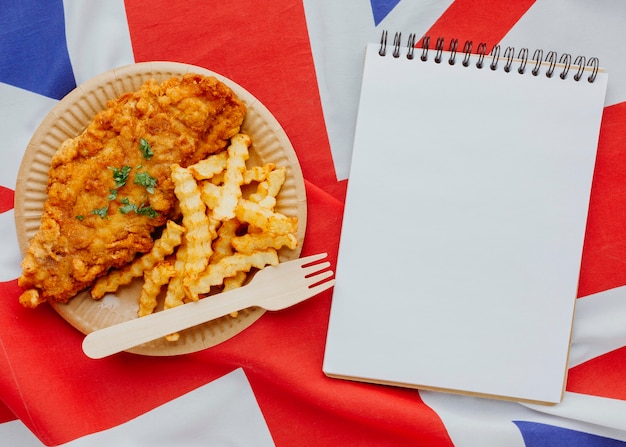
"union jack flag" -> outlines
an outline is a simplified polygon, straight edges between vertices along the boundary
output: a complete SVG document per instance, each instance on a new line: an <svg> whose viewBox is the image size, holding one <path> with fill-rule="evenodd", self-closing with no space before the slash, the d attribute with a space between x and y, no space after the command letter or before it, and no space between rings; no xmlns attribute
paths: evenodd
<svg viewBox="0 0 626 447"><path fill-rule="evenodd" d="M236 0L229 2L118 0L35 0L28 2L1 1L0 15L0 238L0 290L4 306L0 327L15 327L14 332L0 329L0 421L18 417L47 445L60 444L103 429L120 430L125 422L241 366L276 446L363 445L498 446L626 446L626 324L619 324L626 312L626 251L626 167L626 60L619 45L626 40L626 3L603 1L588 5L583 2L464 0L361 0L349 3L334 0L272 1ZM378 41L382 30L410 32L423 35L597 56L610 77L598 151L581 272L567 391L562 405L547 407L413 390L401 390L333 381L322 376L321 363L328 309L328 301L317 301L297 316L302 325L291 329L297 348L283 352L276 342L286 330L285 321L268 319L249 337L194 359L150 360L123 357L131 364L172 375L188 368L186 376L157 382L161 390L143 399L157 383L135 387L141 377L114 359L96 366L80 356L80 336L42 311L27 315L11 304L17 299L21 255L16 241L13 211L14 191L22 155L34 130L54 105L79 84L106 70L146 60L171 60L205 66L242 84L274 112L290 137L303 165L309 197L316 207L317 249L338 242L342 197L348 172L365 43ZM43 386L49 386L64 373L101 387L98 418L83 414L83 407L66 404L62 415L48 419L55 408L29 409L22 399L35 398L34 378L20 373L18 339L23 343L41 343L49 349L40 361L57 357L73 364L71 372L56 366L43 374ZM264 340L254 347L270 366L260 371L245 350L253 336ZM59 342L20 329L23 322L62 333ZM69 384L68 388L53 391L80 401L83 389ZM53 424L67 419L86 422L60 428ZM98 370L110 375L95 380ZM124 398L123 392L142 397Z"/></svg>

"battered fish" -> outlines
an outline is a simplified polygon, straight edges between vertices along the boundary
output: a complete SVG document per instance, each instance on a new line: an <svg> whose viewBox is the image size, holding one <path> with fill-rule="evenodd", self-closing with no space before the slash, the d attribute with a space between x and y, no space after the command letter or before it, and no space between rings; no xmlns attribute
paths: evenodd
<svg viewBox="0 0 626 447"><path fill-rule="evenodd" d="M19 301L26 307L34 307L46 301L66 302L112 268L118 268L133 260L137 254L149 251L153 245L153 234L170 218L174 217L178 206L169 167L174 163L187 166L225 148L230 138L239 132L247 108L228 87L214 78L189 73L181 78L174 77L160 84L153 80L148 81L136 92L124 94L116 100L107 103L107 108L98 114L82 134L63 143L52 159L40 229L31 241L23 262L19 284L23 291Z"/></svg>

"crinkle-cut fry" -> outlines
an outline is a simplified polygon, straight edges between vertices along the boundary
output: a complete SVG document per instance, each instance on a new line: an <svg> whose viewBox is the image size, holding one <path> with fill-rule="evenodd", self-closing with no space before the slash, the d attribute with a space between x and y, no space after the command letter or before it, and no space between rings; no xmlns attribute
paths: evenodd
<svg viewBox="0 0 626 447"><path fill-rule="evenodd" d="M185 295L183 287L183 278L187 256L187 244L184 238L182 243L177 250L175 256L174 267L177 273L174 277L172 277L168 285L164 301L164 309L167 309L175 307L184 303Z"/></svg>
<svg viewBox="0 0 626 447"><path fill-rule="evenodd" d="M287 234L278 235L262 232L260 233L250 233L240 236L234 237L232 240L232 245L237 252L248 254L257 251L273 248L277 250L285 246L290 249L295 249L298 243L297 239L294 234L289 233Z"/></svg>
<svg viewBox="0 0 626 447"><path fill-rule="evenodd" d="M143 284L139 300L138 316L140 317L148 315L152 313L157 305L157 298L163 285L167 284L172 277L176 274L176 270L172 264L167 261L163 261L154 266L153 268L144 272L144 284Z"/></svg>
<svg viewBox="0 0 626 447"><path fill-rule="evenodd" d="M234 252L232 244L231 245L232 240L236 235L237 230L240 225L239 221L236 219L229 219L221 224L216 237L213 243L213 253L210 259L209 264L214 263L226 256L232 255Z"/></svg>
<svg viewBox="0 0 626 447"><path fill-rule="evenodd" d="M206 180L209 182L217 186L221 186L222 185L224 181L225 171L216 174L211 178Z"/></svg>
<svg viewBox="0 0 626 447"><path fill-rule="evenodd" d="M189 299L185 294L183 286L183 280L187 273L186 269L189 262L189 258L188 243L185 237L183 241L176 252L174 265L177 273L170 281L167 288L164 303L164 309L167 309L175 307L190 301L196 301L199 297L191 297L195 299ZM209 218L210 223L209 228L212 238L216 238L217 232L216 228L219 223L216 219Z"/></svg>
<svg viewBox="0 0 626 447"><path fill-rule="evenodd" d="M201 183L201 198L207 207L211 210L218 206L220 198L220 187L216 185L209 181L205 181Z"/></svg>
<svg viewBox="0 0 626 447"><path fill-rule="evenodd" d="M247 272L243 271L238 271L235 275L230 277L224 278L224 283L223 292L235 289L241 287L247 278Z"/></svg>
<svg viewBox="0 0 626 447"><path fill-rule="evenodd" d="M167 223L161 235L155 242L151 250L147 253L136 259L131 263L118 270L113 270L105 276L99 278L95 283L91 290L91 295L93 299L101 299L107 292L115 292L120 286L128 284L135 278L142 276L143 272L153 267L167 256L173 253L176 247L180 245L185 231L184 227L170 220Z"/></svg>
<svg viewBox="0 0 626 447"><path fill-rule="evenodd" d="M218 236L214 242L213 247L214 252L210 260L210 264L214 264L224 257L234 254L232 243L233 238L236 237L236 233L241 224L237 219L231 219L223 222L218 232ZM233 290L241 286L247 277L247 272L240 271L233 276L224 279L223 284L224 284L223 291ZM230 314L234 319L238 314L238 312L234 312Z"/></svg>
<svg viewBox="0 0 626 447"><path fill-rule="evenodd" d="M241 187L243 183L243 174L246 169L246 161L249 157L249 153L248 148L252 142L248 135L239 133L231 138L231 143L228 148L228 159L226 163L226 168L224 172L224 182L220 189L220 199L218 204L213 210L213 214L215 218L221 221L233 218L235 214L234 211L237 204L242 195Z"/></svg>
<svg viewBox="0 0 626 447"><path fill-rule="evenodd" d="M185 303L185 291L183 287L183 277L176 275L170 279L166 292L164 303L164 309L168 309L176 307Z"/></svg>
<svg viewBox="0 0 626 447"><path fill-rule="evenodd" d="M266 180L270 172L271 172L275 169L275 165L272 163L267 163L262 166L254 166L246 170L243 175L244 180L244 184L249 184L253 182L262 182Z"/></svg>
<svg viewBox="0 0 626 447"><path fill-rule="evenodd" d="M242 199L239 203L235 210L235 215L240 222L244 222L258 228L264 232L271 233L277 235L292 233L297 233L298 220L297 217L289 217L266 208L254 202L248 200Z"/></svg>
<svg viewBox="0 0 626 447"><path fill-rule="evenodd" d="M163 310L170 309L174 307L179 306L185 303L185 289L183 289L183 276L185 273L185 264L187 261L187 242L183 237L183 242L176 251L176 258L174 261L174 269L176 270L176 274L170 279L165 292L165 298L163 301ZM175 333L164 336L166 340L172 342L176 341L180 338L180 334L177 332L173 332Z"/></svg>
<svg viewBox="0 0 626 447"><path fill-rule="evenodd" d="M286 179L286 167L280 167L268 173L266 180L257 185L257 191L249 196L249 200L253 201L266 208L273 210L276 203L276 198L280 191Z"/></svg>
<svg viewBox="0 0 626 447"><path fill-rule="evenodd" d="M184 281L185 290L187 295L192 296L196 296L210 292L211 287L222 284L225 278L234 276L239 271L249 272L251 268L256 268L260 269L268 265L277 265L279 261L276 250L270 249L249 254L245 254L237 253L223 258L216 263L208 266L207 270L194 279Z"/></svg>
<svg viewBox="0 0 626 447"><path fill-rule="evenodd" d="M224 283L223 292L233 290L241 287L247 278L248 274L243 271L239 271L234 276L230 277L224 279ZM234 311L229 314L232 318L236 318L238 315L238 311Z"/></svg>
<svg viewBox="0 0 626 447"><path fill-rule="evenodd" d="M222 222L215 218L211 212L207 217L209 222L208 231L209 231L211 240L210 241L211 251L205 255L209 261L213 253L212 245L214 240L217 238L218 232L218 228L221 226Z"/></svg>
<svg viewBox="0 0 626 447"><path fill-rule="evenodd" d="M228 151L224 151L217 154L212 155L203 160L199 161L199 162L189 166L188 168L196 180L203 180L212 178L213 176L222 172L226 167L228 156Z"/></svg>
<svg viewBox="0 0 626 447"><path fill-rule="evenodd" d="M183 225L187 230L185 237L187 244L187 261L184 274L193 276L203 271L206 267L212 251L211 244L214 236L211 231L211 224L206 212L206 206L202 200L200 190L190 171L174 163L171 168L175 194L179 201L181 211L183 216L182 221Z"/></svg>

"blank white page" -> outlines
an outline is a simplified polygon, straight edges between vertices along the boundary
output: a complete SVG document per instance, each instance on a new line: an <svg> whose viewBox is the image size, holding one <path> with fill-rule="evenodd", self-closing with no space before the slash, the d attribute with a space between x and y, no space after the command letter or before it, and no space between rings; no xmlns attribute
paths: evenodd
<svg viewBox="0 0 626 447"><path fill-rule="evenodd" d="M593 83L574 80L572 70L566 79L531 74L531 61L524 75L512 70L481 68L462 66L458 54L456 64L434 62L432 49L428 62L412 59L378 56L378 45L367 46L362 86L323 371L330 376L357 380L546 403L560 402L563 392L584 235L601 118L608 76L601 72Z"/></svg>

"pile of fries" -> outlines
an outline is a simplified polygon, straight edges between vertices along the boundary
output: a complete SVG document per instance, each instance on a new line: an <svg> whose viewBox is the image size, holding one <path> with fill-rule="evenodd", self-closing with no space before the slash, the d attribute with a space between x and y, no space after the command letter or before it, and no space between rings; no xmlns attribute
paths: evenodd
<svg viewBox="0 0 626 447"><path fill-rule="evenodd" d="M138 316L153 314L162 290L166 286L163 308L167 309L200 299L221 290L226 291L242 286L251 270L278 264L278 250L284 246L294 250L298 243L296 236L298 220L275 211L276 199L286 178L286 169L270 163L260 166L246 167L251 140L248 135L240 133L234 136L226 150L185 168L175 164L172 168L172 177L182 216L181 222L168 221L152 249L123 268L112 271L97 280L91 290L92 298L98 299L139 277L143 277L144 282L139 299ZM255 184L256 189L245 197L241 188ZM180 334L171 334L167 340L176 341Z"/></svg>

